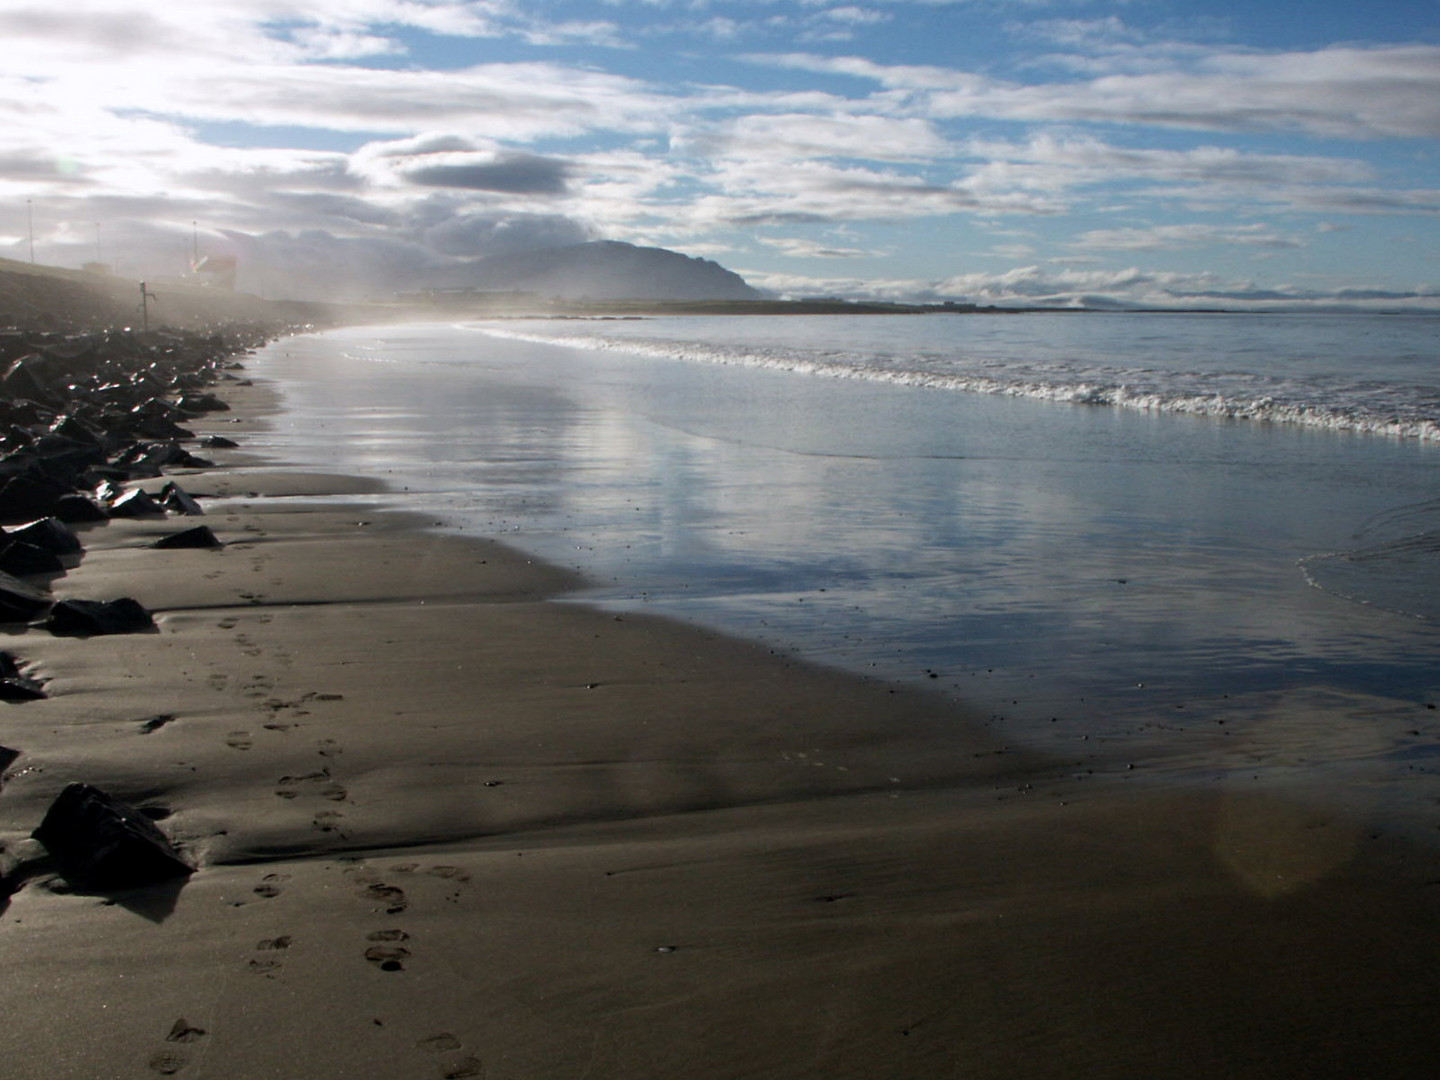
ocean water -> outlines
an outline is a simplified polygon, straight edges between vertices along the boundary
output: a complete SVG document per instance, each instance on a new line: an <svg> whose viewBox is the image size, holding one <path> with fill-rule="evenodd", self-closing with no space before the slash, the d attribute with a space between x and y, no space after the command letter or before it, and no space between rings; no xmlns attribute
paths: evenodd
<svg viewBox="0 0 1440 1080"><path fill-rule="evenodd" d="M1283 785L1345 803L1386 824L1435 831L1440 815L1440 318L1375 316L1038 314L529 320L355 328L289 339L263 350L249 366L282 387L286 407L262 449L297 465L378 474L397 490L382 500L431 513L440 527L493 536L583 572L594 585L575 599L619 610L649 610L766 641L777 649L886 680L917 683L964 700L1012 743L1045 750L1071 779Z"/></svg>

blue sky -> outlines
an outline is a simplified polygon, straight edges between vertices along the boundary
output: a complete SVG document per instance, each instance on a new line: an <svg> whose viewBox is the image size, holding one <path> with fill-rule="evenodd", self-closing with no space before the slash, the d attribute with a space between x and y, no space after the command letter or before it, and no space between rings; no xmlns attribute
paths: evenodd
<svg viewBox="0 0 1440 1080"><path fill-rule="evenodd" d="M475 0L213 0L172 6L121 0L2 0L0 24L8 55L0 86L0 255L28 260L32 226L37 261L74 266L99 256L130 277L182 273L193 248L239 256L242 287L272 295L382 295L443 262L603 237L713 258L778 294L1078 304L1088 298L1167 306L1241 306L1286 302L1440 309L1440 5L1403 0L1302 4L1083 0Z"/></svg>

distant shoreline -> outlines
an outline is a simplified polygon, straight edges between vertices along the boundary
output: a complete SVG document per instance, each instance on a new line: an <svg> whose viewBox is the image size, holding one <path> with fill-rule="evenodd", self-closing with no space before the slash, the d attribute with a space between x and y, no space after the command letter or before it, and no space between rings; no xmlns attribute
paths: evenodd
<svg viewBox="0 0 1440 1080"><path fill-rule="evenodd" d="M460 318L614 319L677 316L902 315L1075 315L1130 314L1239 315L1318 314L1434 315L1416 310L1361 311L1338 309L1124 308L986 305L959 302L915 303L846 300L842 298L706 300L626 299L570 299L519 292L428 291L401 295L390 301L346 302L267 300L248 294L177 282L147 284L129 278L0 259L0 327L31 331L81 332L127 327L202 329L237 323L272 324L277 327L358 325ZM147 305L140 304L142 285L147 293Z"/></svg>

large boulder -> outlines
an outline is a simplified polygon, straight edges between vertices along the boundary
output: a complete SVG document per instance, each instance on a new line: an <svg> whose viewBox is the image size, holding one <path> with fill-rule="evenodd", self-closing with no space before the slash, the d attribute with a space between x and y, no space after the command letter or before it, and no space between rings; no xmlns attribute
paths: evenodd
<svg viewBox="0 0 1440 1080"><path fill-rule="evenodd" d="M41 574L60 573L65 569L58 556L53 552L31 544L5 537L0 539L0 571L19 577Z"/></svg>
<svg viewBox="0 0 1440 1080"><path fill-rule="evenodd" d="M132 598L122 598L112 601L98 601L78 599L63 600L54 604L44 625L51 634L69 636L93 636L147 632L155 629L153 618L145 608Z"/></svg>
<svg viewBox="0 0 1440 1080"><path fill-rule="evenodd" d="M0 623L22 623L31 621L52 605L52 597L44 591L21 581L0 570Z"/></svg>
<svg viewBox="0 0 1440 1080"><path fill-rule="evenodd" d="M79 538L65 524L53 517L45 517L4 531L7 539L23 542L59 555L69 555L82 553L83 548Z"/></svg>
<svg viewBox="0 0 1440 1080"><path fill-rule="evenodd" d="M166 837L146 815L99 789L83 783L71 783L60 793L33 834L57 860L65 879L85 889L108 890L141 887L192 873L193 869L179 855Z"/></svg>

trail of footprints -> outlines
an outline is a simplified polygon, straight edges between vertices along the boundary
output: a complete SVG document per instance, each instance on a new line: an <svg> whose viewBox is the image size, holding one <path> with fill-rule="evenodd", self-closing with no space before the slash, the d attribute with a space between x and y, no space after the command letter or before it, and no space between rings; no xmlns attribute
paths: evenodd
<svg viewBox="0 0 1440 1080"><path fill-rule="evenodd" d="M312 715L308 704L343 700L344 694L311 691L291 700L275 696L275 679L266 673L254 673L239 687L242 696L258 701L254 708L266 718L259 726L264 731L286 733L300 727L302 718ZM316 753L327 762L323 768L309 772L285 775L277 779L275 796L289 800L313 796L339 803L348 801L348 792L331 774L331 764L343 751L335 739L323 738L315 743ZM318 831L344 836L340 824L345 816L339 810L327 810L315 812L311 825ZM256 734L249 729L238 728L225 734L225 745L234 751L249 751L256 746ZM263 625L272 622L272 614L228 615L217 623L219 628L235 632L245 620ZM267 653L249 634L240 630L232 639L246 658L255 659ZM219 693L230 689L232 677L223 671L209 675L209 685ZM272 658L285 668L293 665L293 655L282 650L273 650Z"/></svg>
<svg viewBox="0 0 1440 1080"><path fill-rule="evenodd" d="M316 740L315 753L324 762L319 768L278 777L274 794L285 800L317 799L340 805L349 801L349 791L337 781L331 768L344 750L332 737ZM274 679L257 673L241 686L242 695L258 701L254 708L270 719L260 725L264 731L287 733L300 726L300 719L309 716L308 703L343 700L342 694L311 692L291 701L273 696ZM404 972L413 955L411 933L394 925L368 930L359 953L368 967L384 976ZM447 1030L416 1038L414 1045L426 1057L440 1057L437 1075L444 1080L464 1080L485 1075L481 1058L468 1052L462 1040ZM343 871L357 886L356 893L377 915L398 916L411 907L407 891L361 865ZM165 1045L150 1057L148 1067L164 1077L179 1074L191 1062L186 1047L205 1038L208 1032L182 1018L177 1019L164 1039ZM286 953L296 942L290 934L259 940L244 965L245 972L257 978L275 979L283 977ZM460 867L442 864L423 868L417 863L400 863L389 869L399 879L419 874L446 882L452 887L442 898L455 903L469 877ZM264 875L251 891L256 900L267 901L283 896L291 875L274 871ZM340 827L345 815L338 809L324 808L313 813L312 827L345 839ZM250 729L235 729L225 735L225 746L241 752L255 748L256 736ZM252 660L266 653L247 633L239 632L233 639L243 655ZM271 614L224 617L217 625L226 630L238 629L243 618L264 624L272 620ZM229 689L232 676L219 670L208 677L209 685L219 693ZM277 651L272 658L287 668L294 662L289 654ZM252 569L260 570L265 556L258 556ZM259 603L259 594L246 594L241 597Z"/></svg>
<svg viewBox="0 0 1440 1080"><path fill-rule="evenodd" d="M471 878L462 868L444 863L422 868L420 863L401 863L390 867L390 875L383 875L360 864L342 872L355 887L354 895L368 905L372 915L398 916L410 909L411 901L405 889L391 882L420 874L449 884L445 899L454 902ZM464 1042L451 1031L439 1031L414 1040L415 1048L427 1055L449 1055L440 1062L437 1074L443 1080L464 1080L485 1075L483 1059L467 1051ZM413 955L411 934L398 926L389 925L366 932L361 956L374 971L387 974L404 972ZM279 977L285 965L281 956L296 943L290 934L260 940L246 964L247 972L270 980ZM264 901L282 896L291 875L275 872L266 874L251 892ZM173 1075L187 1063L183 1052L168 1048L153 1055L149 1067L163 1075ZM205 1030L191 1027L183 1019L177 1020L168 1041L192 1041L205 1035ZM372 1023L384 1027L383 1019L375 1018Z"/></svg>

